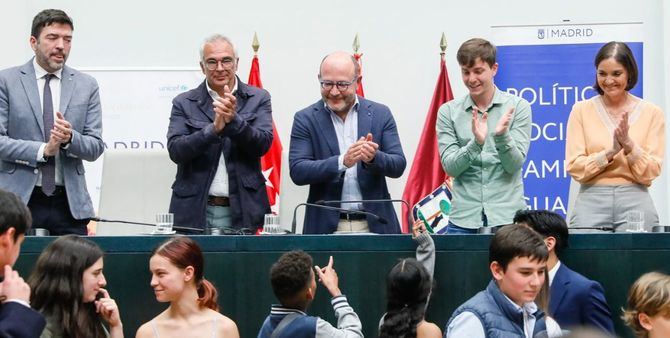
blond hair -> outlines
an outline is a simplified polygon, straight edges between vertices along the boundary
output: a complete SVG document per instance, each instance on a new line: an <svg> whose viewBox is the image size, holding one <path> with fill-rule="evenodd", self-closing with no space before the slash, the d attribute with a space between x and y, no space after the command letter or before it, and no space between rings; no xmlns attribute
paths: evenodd
<svg viewBox="0 0 670 338"><path fill-rule="evenodd" d="M648 338L648 331L640 324L639 315L643 313L650 317L653 317L659 314L666 317L670 317L670 276L659 272L650 272L643 275L634 282L629 291L626 305L627 309L623 309L622 320L633 330L637 337Z"/></svg>

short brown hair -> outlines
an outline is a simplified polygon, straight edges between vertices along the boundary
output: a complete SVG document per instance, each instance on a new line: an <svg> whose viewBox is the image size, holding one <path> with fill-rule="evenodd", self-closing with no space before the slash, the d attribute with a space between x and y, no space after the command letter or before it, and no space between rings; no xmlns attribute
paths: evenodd
<svg viewBox="0 0 670 338"><path fill-rule="evenodd" d="M496 62L496 48L493 44L486 40L481 38L474 38L469 40L468 40L461 45L457 53L457 62L462 66L472 67L478 58L487 63L491 68Z"/></svg>
<svg viewBox="0 0 670 338"><path fill-rule="evenodd" d="M606 59L612 58L626 69L628 77L625 90L628 91L635 87L638 80L638 68L631 49L623 42L611 41L603 46L598 52L595 58L594 64L597 70L599 64ZM593 88L601 95L604 94L603 90L599 87L596 73L596 81Z"/></svg>
<svg viewBox="0 0 670 338"><path fill-rule="evenodd" d="M660 314L665 317L670 317L670 276L659 272L650 272L643 275L634 282L629 291L626 305L627 309L623 309L622 319L635 333L637 337L648 337L648 333L646 329L642 327L639 321L639 315L643 313L651 317L653 317Z"/></svg>
<svg viewBox="0 0 670 338"><path fill-rule="evenodd" d="M508 264L517 257L527 257L534 261L545 262L548 258L548 249L541 236L529 227L522 225L513 224L504 226L496 232L489 246L489 263L496 262L502 267L503 271L506 271Z"/></svg>
<svg viewBox="0 0 670 338"><path fill-rule="evenodd" d="M58 9L45 9L37 14L34 18L32 23L31 30L31 34L34 38L38 39L40 34L44 27L48 26L54 23L69 25L72 30L74 30L73 22L71 18L63 11Z"/></svg>

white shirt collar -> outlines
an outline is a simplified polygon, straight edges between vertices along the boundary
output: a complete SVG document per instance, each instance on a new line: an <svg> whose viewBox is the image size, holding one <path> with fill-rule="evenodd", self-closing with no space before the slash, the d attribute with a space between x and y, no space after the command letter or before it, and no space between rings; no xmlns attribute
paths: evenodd
<svg viewBox="0 0 670 338"><path fill-rule="evenodd" d="M37 63L36 58L33 58L33 66L35 71L36 79L40 79L44 77L44 76L49 73L42 67ZM62 72L63 68L62 68L51 74L55 75L58 79L62 79Z"/></svg>
<svg viewBox="0 0 670 338"><path fill-rule="evenodd" d="M550 270L548 271L549 285L551 286L553 282L553 280L561 264L560 259L555 266Z"/></svg>
<svg viewBox="0 0 670 338"><path fill-rule="evenodd" d="M208 82L209 81L205 80L206 87L209 94L212 99L214 100L220 96L219 94L210 87ZM236 77L234 84L232 89L231 87L231 92L234 96L235 94L238 86L238 82Z"/></svg>
<svg viewBox="0 0 670 338"><path fill-rule="evenodd" d="M515 309L520 310L530 315L531 314L535 313L538 309L537 305L533 302L528 302L523 304L523 307L520 306L513 301L506 295L503 294L508 301L513 305Z"/></svg>

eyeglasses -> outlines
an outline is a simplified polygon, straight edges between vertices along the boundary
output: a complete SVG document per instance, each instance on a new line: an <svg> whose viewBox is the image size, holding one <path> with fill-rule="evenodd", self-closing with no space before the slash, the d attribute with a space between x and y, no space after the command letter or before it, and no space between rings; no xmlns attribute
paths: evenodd
<svg viewBox="0 0 670 338"><path fill-rule="evenodd" d="M235 62L235 58L226 57L220 60L213 59L209 59L205 61L205 66L208 70L213 71L218 69L219 62L221 64L224 69L230 69L234 66Z"/></svg>
<svg viewBox="0 0 670 338"><path fill-rule="evenodd" d="M333 86L337 86L337 89L342 92L342 91L346 91L349 87L351 85L355 83L357 79L356 77L349 82L345 81L337 81L337 82L326 80L321 80L319 81L321 86L324 90L328 91L332 90Z"/></svg>

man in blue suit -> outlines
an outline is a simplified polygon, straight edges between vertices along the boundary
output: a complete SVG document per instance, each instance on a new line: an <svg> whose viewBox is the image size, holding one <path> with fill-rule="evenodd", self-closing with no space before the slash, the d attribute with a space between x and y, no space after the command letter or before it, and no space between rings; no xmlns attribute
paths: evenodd
<svg viewBox="0 0 670 338"><path fill-rule="evenodd" d="M321 87L322 99L295 114L292 130L289 156L290 176L297 185L310 185L307 202L342 200L346 201L384 199L390 199L385 177L397 178L401 176L406 166L406 160L403 153L394 119L388 107L356 95L357 84L360 79L359 65L350 54L343 52L334 52L323 59L318 77ZM343 212L308 206L305 213L303 233L310 234L349 233L354 232L399 233L400 229L395 211L391 202L371 203L341 203ZM379 217L364 214L358 211L366 211Z"/></svg>
<svg viewBox="0 0 670 338"><path fill-rule="evenodd" d="M45 319L37 312L30 308L29 304L30 294L30 287L12 267L19 255L20 247L31 224L30 212L24 203L14 194L0 189L0 337L25 338L36 338L40 336L45 326Z"/></svg>
<svg viewBox="0 0 670 338"><path fill-rule="evenodd" d="M514 223L527 225L543 236L549 251L549 258L547 264L550 288L549 314L558 322L562 329L570 329L578 327L590 326L606 332L614 334L611 312L604 295L604 290L600 283L589 279L570 269L559 260L560 253L568 246L568 229L565 220L559 215L553 212L545 210L522 210L517 212L514 218Z"/></svg>
<svg viewBox="0 0 670 338"><path fill-rule="evenodd" d="M199 87L181 94L174 99L167 136L169 156L178 166L169 210L174 214L174 222L177 226L191 228L193 233L201 233L207 228L211 234L225 234L246 233L262 226L265 214L271 212L265 186L265 179L261 171L260 159L269 149L273 138L270 96L267 91L244 84L235 74L238 64L238 57L233 45L226 37L217 34L206 39L200 50L200 66L206 78Z"/></svg>
<svg viewBox="0 0 670 338"><path fill-rule="evenodd" d="M73 28L72 19L62 10L48 9L37 14L33 21L30 41L35 57L22 66L10 68L0 72L0 188L16 193L31 209L34 227L48 229L52 235L73 234L86 235L88 222L95 214L86 186L82 160L95 161L103 152L101 108L97 82L90 76L79 72L65 65L71 48Z"/></svg>

